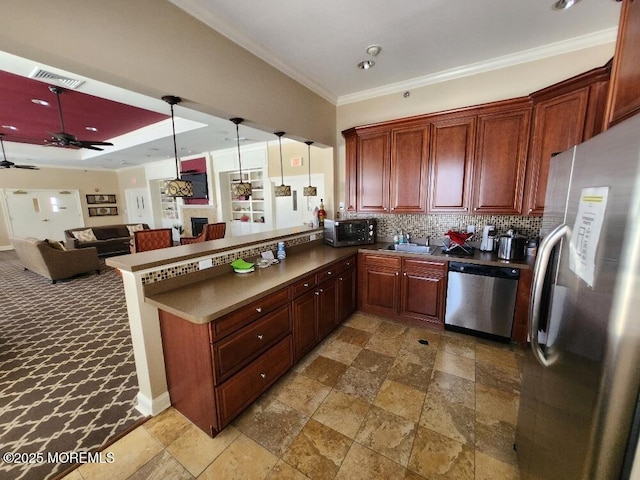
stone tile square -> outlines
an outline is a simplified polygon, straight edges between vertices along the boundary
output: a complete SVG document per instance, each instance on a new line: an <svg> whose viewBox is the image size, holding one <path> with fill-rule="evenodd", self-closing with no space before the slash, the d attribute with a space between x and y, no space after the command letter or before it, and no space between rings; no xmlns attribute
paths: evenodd
<svg viewBox="0 0 640 480"><path fill-rule="evenodd" d="M476 383L482 384L496 389L509 391L515 393L520 393L521 379L521 372L517 369L506 367L500 367L490 363L484 363L476 362Z"/></svg>
<svg viewBox="0 0 640 480"><path fill-rule="evenodd" d="M336 384L334 388L347 394L360 396L370 403L374 400L384 379L371 373L350 366L345 373Z"/></svg>
<svg viewBox="0 0 640 480"><path fill-rule="evenodd" d="M476 347L476 358L479 363L494 365L498 367L512 369L518 369L518 362L516 353L507 345L478 343Z"/></svg>
<svg viewBox="0 0 640 480"><path fill-rule="evenodd" d="M396 358L401 358L408 362L423 366L431 369L434 365L436 357L438 351L437 347L430 344L428 345L424 345L416 342L412 343L404 342L396 356Z"/></svg>
<svg viewBox="0 0 640 480"><path fill-rule="evenodd" d="M170 407L158 415L153 417L143 424L143 428L145 428L159 441L165 446L169 445L181 435L192 423L174 408Z"/></svg>
<svg viewBox="0 0 640 480"><path fill-rule="evenodd" d="M475 381L475 360L438 350L434 365L434 369L461 377L471 381Z"/></svg>
<svg viewBox="0 0 640 480"><path fill-rule="evenodd" d="M264 479L270 472L278 461L277 457L249 438L244 435L239 435L206 469L198 478L198 480L217 480Z"/></svg>
<svg viewBox="0 0 640 480"><path fill-rule="evenodd" d="M291 371L292 375L288 381L282 384L276 384L274 392L275 398L281 402L297 410L307 416L311 416L329 393L331 388L313 379L301 374Z"/></svg>
<svg viewBox="0 0 640 480"><path fill-rule="evenodd" d="M439 351L441 351L452 354L475 360L476 356L476 344L463 343L456 340L450 339L446 336L443 341L440 342L439 347Z"/></svg>
<svg viewBox="0 0 640 480"><path fill-rule="evenodd" d="M167 451L175 458L195 477L201 474L208 465L232 442L241 434L234 426L229 426L221 431L216 437L212 438L194 425L191 425L188 429L183 432L178 438L167 447Z"/></svg>
<svg viewBox="0 0 640 480"><path fill-rule="evenodd" d="M476 414L475 439L476 452L480 451L504 463L517 466L517 455L513 448L515 440L516 427L512 424L487 417L477 412Z"/></svg>
<svg viewBox="0 0 640 480"><path fill-rule="evenodd" d="M79 467L78 471L85 479L100 480L111 480L126 479L162 451L163 447L161 443L154 438L145 428L137 428L110 446L104 451L113 453L115 459L114 463L90 463L84 464Z"/></svg>
<svg viewBox="0 0 640 480"><path fill-rule="evenodd" d="M402 466L383 456L355 442L354 442L342 464L335 479L338 480L372 480L376 479L393 480L403 480L405 477L405 470Z"/></svg>
<svg viewBox="0 0 640 480"><path fill-rule="evenodd" d="M332 387L336 384L339 379L346 371L348 367L346 364L321 355L318 355L312 362L299 372L305 375L316 380L325 385Z"/></svg>
<svg viewBox="0 0 640 480"><path fill-rule="evenodd" d="M376 406L372 406L364 420L362 425L355 439L358 443L375 451L403 466L407 466L409 459L416 429L416 423L412 422Z"/></svg>
<svg viewBox="0 0 640 480"><path fill-rule="evenodd" d="M309 417L289 406L277 400L269 401L259 401L253 404L236 419L233 424L244 434L274 454L280 457L289 447L306 423Z"/></svg>
<svg viewBox="0 0 640 480"><path fill-rule="evenodd" d="M489 387L482 384L476 384L476 411L481 414L494 419L516 425L517 421L519 405L519 394Z"/></svg>
<svg viewBox="0 0 640 480"><path fill-rule="evenodd" d="M265 480L308 480L308 477L297 470L282 460L278 460L275 466L266 478Z"/></svg>
<svg viewBox="0 0 640 480"><path fill-rule="evenodd" d="M429 385L432 374L432 368L424 366L411 362L401 355L402 350L395 359L388 373L386 378L415 388L421 391L426 392Z"/></svg>
<svg viewBox="0 0 640 480"><path fill-rule="evenodd" d="M343 325L362 330L368 332L372 333L376 331L382 320L378 317L361 312L356 312L349 317L343 324Z"/></svg>
<svg viewBox="0 0 640 480"><path fill-rule="evenodd" d="M435 395L444 397L449 402L455 404L459 404L471 409L475 410L476 406L476 384L472 381L444 372L434 370L432 376L427 393L428 395Z"/></svg>
<svg viewBox="0 0 640 480"><path fill-rule="evenodd" d="M370 404L360 396L347 394L336 390L332 390L311 418L329 427L350 438L354 439L358 430L370 407Z"/></svg>
<svg viewBox="0 0 640 480"><path fill-rule="evenodd" d="M310 419L282 458L287 463L313 480L325 480L334 479L351 445L352 440L338 432L314 420Z"/></svg>
<svg viewBox="0 0 640 480"><path fill-rule="evenodd" d="M372 334L372 333L348 326L343 326L340 330L336 337L336 339L349 344L356 345L360 347L364 347L368 341Z"/></svg>
<svg viewBox="0 0 640 480"><path fill-rule="evenodd" d="M475 435L475 420L476 414L474 410L459 404L451 402L443 395L429 393L426 397L419 422L421 426L425 427L442 435L473 447Z"/></svg>
<svg viewBox="0 0 640 480"><path fill-rule="evenodd" d="M350 365L360 352L362 347L343 342L339 340L336 340L322 343L319 351L320 355L327 357L345 364Z"/></svg>
<svg viewBox="0 0 640 480"><path fill-rule="evenodd" d="M425 393L407 385L386 379L383 383L373 403L374 405L404 418L413 422L417 422L420 418L425 397Z"/></svg>
<svg viewBox="0 0 640 480"><path fill-rule="evenodd" d="M468 480L474 478L474 452L473 448L443 436L419 425L411 455L408 468L430 480Z"/></svg>
<svg viewBox="0 0 640 480"><path fill-rule="evenodd" d="M360 352L351 365L351 366L370 373L378 377L384 378L386 375L394 360L392 357L364 348Z"/></svg>
<svg viewBox="0 0 640 480"><path fill-rule="evenodd" d="M181 480L192 480L195 478L166 450L164 450L126 480L158 480L162 479Z"/></svg>

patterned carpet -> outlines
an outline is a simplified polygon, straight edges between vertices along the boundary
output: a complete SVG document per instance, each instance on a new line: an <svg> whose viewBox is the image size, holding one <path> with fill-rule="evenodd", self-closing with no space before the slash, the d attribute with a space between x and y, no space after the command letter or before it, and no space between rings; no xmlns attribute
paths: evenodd
<svg viewBox="0 0 640 480"><path fill-rule="evenodd" d="M116 272L101 261L101 275L93 273L52 284L48 279L24 269L13 251L1 251L0 256L0 395L0 452L45 453L95 450L140 420L142 416L134 407L137 384L122 283ZM69 468L71 464L50 464L12 465L0 460L0 479L23 480L48 479Z"/></svg>

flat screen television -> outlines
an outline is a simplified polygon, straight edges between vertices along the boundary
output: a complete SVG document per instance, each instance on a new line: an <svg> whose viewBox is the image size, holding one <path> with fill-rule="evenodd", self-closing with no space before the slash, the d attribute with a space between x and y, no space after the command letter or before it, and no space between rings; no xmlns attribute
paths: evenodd
<svg viewBox="0 0 640 480"><path fill-rule="evenodd" d="M195 199L208 199L207 173L181 173L181 179L191 181L193 185L194 195L188 198Z"/></svg>

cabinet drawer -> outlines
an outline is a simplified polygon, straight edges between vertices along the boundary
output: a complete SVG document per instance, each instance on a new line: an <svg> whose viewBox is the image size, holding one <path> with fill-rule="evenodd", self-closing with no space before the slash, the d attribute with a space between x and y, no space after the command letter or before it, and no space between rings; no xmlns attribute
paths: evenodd
<svg viewBox="0 0 640 480"><path fill-rule="evenodd" d="M408 258L404 258L404 270L408 272L415 271L422 271L427 270L431 271L440 272L446 274L447 270L447 262L420 259Z"/></svg>
<svg viewBox="0 0 640 480"><path fill-rule="evenodd" d="M344 272L346 270L356 265L356 256L353 256L336 263L338 264L337 265L336 269L338 273Z"/></svg>
<svg viewBox="0 0 640 480"><path fill-rule="evenodd" d="M364 263L367 265L376 265L390 268L395 269L400 269L402 257L398 256L387 255L383 255L363 254Z"/></svg>
<svg viewBox="0 0 640 480"><path fill-rule="evenodd" d="M211 333L211 341L214 342L245 326L282 305L288 302L288 289L283 289L279 291L262 298L231 313L221 318L210 323Z"/></svg>
<svg viewBox="0 0 640 480"><path fill-rule="evenodd" d="M291 331L291 324L288 305L284 305L232 335L213 345L215 376L215 384L219 384L235 372L239 370L249 361L258 354L268 348Z"/></svg>
<svg viewBox="0 0 640 480"><path fill-rule="evenodd" d="M292 349L292 337L289 335L216 389L216 393L219 409L219 424L221 430L293 365Z"/></svg>
<svg viewBox="0 0 640 480"><path fill-rule="evenodd" d="M290 290L291 288L292 298L294 298L308 291L312 290L316 287L317 283L316 274L310 275L302 279L291 285Z"/></svg>
<svg viewBox="0 0 640 480"><path fill-rule="evenodd" d="M335 278L337 276L339 269L339 262L335 262L318 272L317 275L318 284L319 284L331 278Z"/></svg>

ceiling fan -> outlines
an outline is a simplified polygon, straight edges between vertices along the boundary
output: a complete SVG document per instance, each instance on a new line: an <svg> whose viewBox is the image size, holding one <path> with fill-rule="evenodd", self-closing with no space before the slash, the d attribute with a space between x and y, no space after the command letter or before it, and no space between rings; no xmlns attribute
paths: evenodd
<svg viewBox="0 0 640 480"><path fill-rule="evenodd" d="M50 85L49 90L56 95L60 121L61 125L61 132L55 133L49 132L52 138L48 145L52 145L62 147L77 147L101 151L104 149L97 146L113 146L113 144L109 142L96 141L80 140L75 136L66 132L65 131L64 121L60 99L60 95L65 90L60 87Z"/></svg>
<svg viewBox="0 0 640 480"><path fill-rule="evenodd" d="M39 168L35 166L29 165L17 165L11 161L7 160L5 151L4 146L3 139L4 135L0 133L0 144L2 148L3 158L0 162L0 168L16 168L23 169L38 170Z"/></svg>

